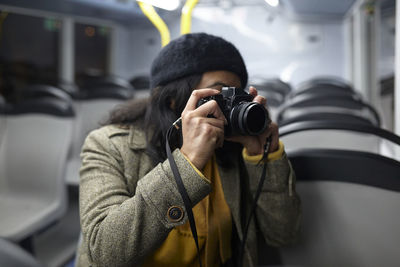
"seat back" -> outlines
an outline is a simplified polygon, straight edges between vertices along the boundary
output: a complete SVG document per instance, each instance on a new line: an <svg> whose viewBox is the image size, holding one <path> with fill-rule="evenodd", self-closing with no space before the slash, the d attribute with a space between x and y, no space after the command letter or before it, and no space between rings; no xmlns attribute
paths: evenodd
<svg viewBox="0 0 400 267"><path fill-rule="evenodd" d="M73 132L73 141L68 155L66 179L68 184L73 185L79 185L80 154L82 146L89 132L100 127L102 122L105 122L108 117L110 112L118 105L123 103L133 97L133 89L129 83L113 79L107 80L103 83L97 82L91 86L87 85L83 88L74 101L74 106L77 114L76 121ZM118 82L118 84L112 84L112 82Z"/></svg>
<svg viewBox="0 0 400 267"><path fill-rule="evenodd" d="M255 77L251 77L248 84L253 86L257 88L257 90L261 90L266 91L278 93L284 97L288 95L292 90L292 89L291 85L285 82L278 78L268 78L270 79Z"/></svg>
<svg viewBox="0 0 400 267"><path fill-rule="evenodd" d="M61 203L60 196L64 196L64 171L68 149L71 142L74 114L71 102L67 102L63 100L45 97L23 101L14 106L7 111L5 132L3 139L3 143L0 147L0 193L21 193L29 195L35 195L41 198L51 199L55 202Z"/></svg>
<svg viewBox="0 0 400 267"><path fill-rule="evenodd" d="M133 87L136 90L150 90L150 77L147 75L140 75L133 77L130 81L130 83Z"/></svg>
<svg viewBox="0 0 400 267"><path fill-rule="evenodd" d="M376 110L369 104L354 96L342 95L324 95L304 94L288 100L281 106L277 115L277 123L280 125L287 124L286 120L291 120L295 117L308 112L316 113L351 114L373 122L374 125L381 126L380 117Z"/></svg>
<svg viewBox="0 0 400 267"><path fill-rule="evenodd" d="M100 127L102 122L105 122L109 115L109 114L115 107L124 102L123 100L115 99L93 99L91 100L83 100L75 101L74 105L77 115L73 136L73 142L72 146L71 155L79 156L81 149L85 139L89 132L95 129Z"/></svg>
<svg viewBox="0 0 400 267"><path fill-rule="evenodd" d="M82 79L83 80L79 83L80 91L97 91L103 89L107 89L107 88L111 91L115 91L115 88L122 88L129 89L129 91L133 91L132 85L126 80L121 77L111 75L105 76L99 76L95 75L93 76L89 75Z"/></svg>
<svg viewBox="0 0 400 267"><path fill-rule="evenodd" d="M360 97L360 94L350 87L351 86L326 82L319 82L321 83L303 85L296 90L291 92L288 96L288 98L294 98L300 95L306 94L323 95L329 94L330 95L336 95L351 96Z"/></svg>
<svg viewBox="0 0 400 267"><path fill-rule="evenodd" d="M281 249L281 260L284 265L307 266L397 266L399 262L398 250L400 242L400 214L397 209L400 202L400 162L378 155L370 153L341 150L309 149L303 149L287 153L297 176L297 191L302 201L303 216L301 237L296 245Z"/></svg>
<svg viewBox="0 0 400 267"><path fill-rule="evenodd" d="M308 121L304 121L286 125L280 128L280 137L284 143L287 151L306 148L330 148L347 150L364 151L384 155L391 157L395 157L394 150L383 150L383 145L400 143L400 138L396 135L384 129L379 128L372 125L364 124L359 124L352 122Z"/></svg>
<svg viewBox="0 0 400 267"><path fill-rule="evenodd" d="M350 110L344 110L340 108L331 108L329 109L317 107L318 108L304 108L297 110L291 114L286 114L288 115L285 119L279 120L279 126L281 127L290 124L299 122L316 121L339 122L351 123L356 124L364 124L373 126L377 125L375 120L363 115L356 111ZM277 112L279 113L279 109Z"/></svg>
<svg viewBox="0 0 400 267"><path fill-rule="evenodd" d="M282 94L272 91L271 91L260 89L257 86L258 95L260 95L266 98L268 107L276 107L280 106L283 102L284 101L284 97Z"/></svg>
<svg viewBox="0 0 400 267"><path fill-rule="evenodd" d="M0 238L0 266L9 267L15 266L16 267L41 267L45 266L39 262L30 254L24 250L20 247L10 241Z"/></svg>
<svg viewBox="0 0 400 267"><path fill-rule="evenodd" d="M289 96L289 98L305 93L320 93L324 94L329 93L345 94L349 94L359 95L352 87L349 83L341 78L337 77L329 76L320 76L322 77L317 77L303 82L294 89Z"/></svg>
<svg viewBox="0 0 400 267"><path fill-rule="evenodd" d="M71 101L70 96L67 92L62 89L50 85L42 84L32 84L34 85L29 85L21 89L20 95L21 99L22 100L40 98L47 97L51 97L64 100L68 102L70 99Z"/></svg>

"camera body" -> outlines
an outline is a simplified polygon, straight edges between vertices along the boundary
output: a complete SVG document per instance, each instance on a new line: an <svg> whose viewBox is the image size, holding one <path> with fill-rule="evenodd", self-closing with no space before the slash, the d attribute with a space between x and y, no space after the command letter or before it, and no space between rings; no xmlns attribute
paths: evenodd
<svg viewBox="0 0 400 267"><path fill-rule="evenodd" d="M223 113L229 124L225 128L225 136L246 135L256 136L264 132L271 121L267 109L262 105L253 101L253 96L247 93L242 88L228 87L223 87L220 94L203 98L199 101L197 107L211 100L215 100Z"/></svg>

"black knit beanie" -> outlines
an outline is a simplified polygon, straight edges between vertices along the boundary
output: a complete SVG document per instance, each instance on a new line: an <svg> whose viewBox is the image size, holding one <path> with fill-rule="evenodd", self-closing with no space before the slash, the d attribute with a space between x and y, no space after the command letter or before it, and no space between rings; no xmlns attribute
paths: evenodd
<svg viewBox="0 0 400 267"><path fill-rule="evenodd" d="M229 42L219 37L203 33L193 33L184 35L172 41L162 49L152 64L150 82L151 88L161 85L164 85L179 78L195 74L201 74L208 71L214 71L221 70L230 71L236 74L240 78L242 87L246 86L248 78L247 70L242 57L237 49Z"/></svg>

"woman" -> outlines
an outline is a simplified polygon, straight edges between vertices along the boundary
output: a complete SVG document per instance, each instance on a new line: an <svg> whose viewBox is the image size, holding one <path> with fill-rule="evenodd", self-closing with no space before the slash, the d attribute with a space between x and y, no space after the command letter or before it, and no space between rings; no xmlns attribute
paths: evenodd
<svg viewBox="0 0 400 267"><path fill-rule="evenodd" d="M261 233L269 245L278 246L293 242L298 234L300 217L300 202L294 187L294 175L283 149L283 144L279 142L277 125L273 123L259 136L238 136L226 137L223 130L227 122L216 101L210 101L198 107L198 101L205 97L218 94L223 86L244 88L247 83L247 71L241 55L233 45L221 38L203 33L183 35L163 48L152 64L151 75L152 92L148 101L133 101L113 112L107 125L89 134L83 147L80 189L80 209L83 240L79 250L78 266L199 266L197 251L187 219L187 212L176 184L165 150L165 136L174 121L182 117L182 129L174 131L169 141L173 156L192 204L197 229L202 266L238 266L238 250L252 200L263 167L260 163L266 138L271 136L266 178L255 215L250 225L244 253L243 266L255 266L257 262L257 238ZM250 94L254 96L254 101L265 105L266 99L258 95L255 88L250 87Z"/></svg>

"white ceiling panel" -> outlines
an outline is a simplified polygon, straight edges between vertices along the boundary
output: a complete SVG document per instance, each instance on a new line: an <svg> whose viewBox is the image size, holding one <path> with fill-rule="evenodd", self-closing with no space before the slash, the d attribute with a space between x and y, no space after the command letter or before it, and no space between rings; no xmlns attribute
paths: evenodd
<svg viewBox="0 0 400 267"><path fill-rule="evenodd" d="M293 12L302 15L336 15L343 16L350 8L354 4L355 0L281 0L285 6Z"/></svg>

